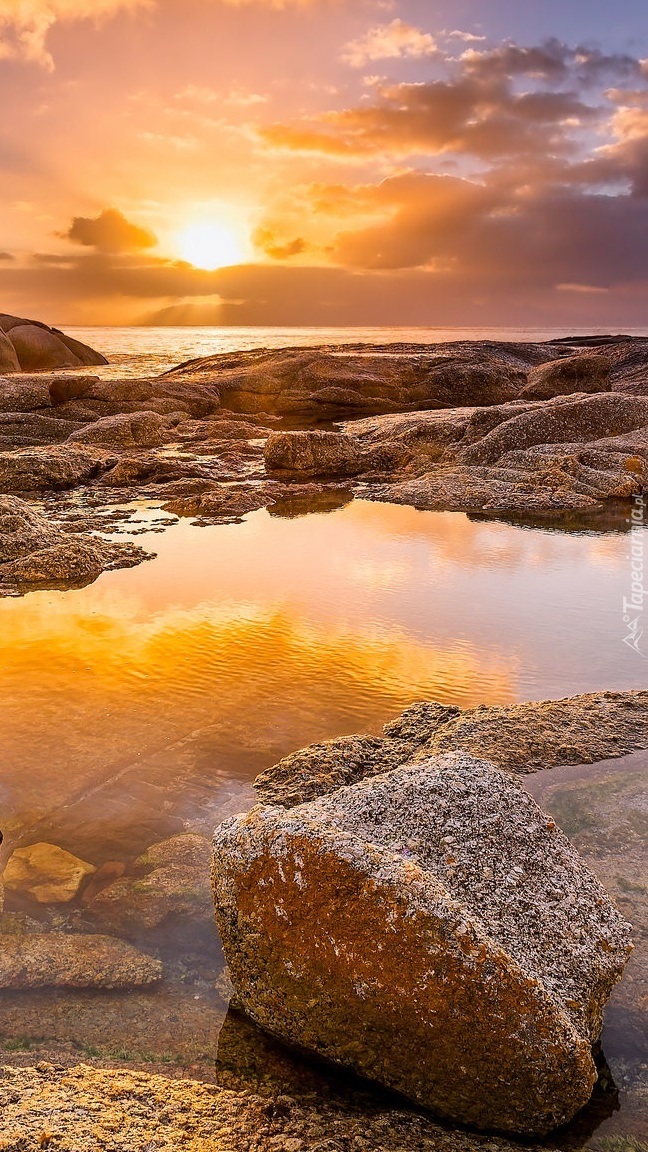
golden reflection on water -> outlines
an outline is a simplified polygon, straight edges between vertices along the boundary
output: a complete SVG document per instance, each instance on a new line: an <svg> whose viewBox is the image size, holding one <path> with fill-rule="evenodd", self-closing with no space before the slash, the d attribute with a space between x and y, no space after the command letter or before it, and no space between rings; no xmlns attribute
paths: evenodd
<svg viewBox="0 0 648 1152"><path fill-rule="evenodd" d="M132 770L194 732L205 732L200 773L245 778L302 744L350 731L374 731L414 700L433 698L466 706L508 702L524 696L561 694L542 689L553 673L559 689L562 677L556 668L556 639L581 625L571 618L570 584L583 589L588 571L590 605L611 599L622 572L623 538L611 538L603 568L590 566L599 545L594 537L569 537L390 506L356 503L329 515L282 520L261 511L240 525L197 530L184 521L164 534L139 538L160 555L137 569L108 574L86 590L37 594L0 603L0 708L3 765L0 796L4 826L27 827L132 765ZM581 670L573 691L598 675L589 654L597 647L599 622L594 614L573 667ZM632 660L619 641L615 680L633 678ZM571 674L569 661L560 661L568 691ZM525 674L538 674L525 692ZM590 687L629 686L601 681Z"/></svg>

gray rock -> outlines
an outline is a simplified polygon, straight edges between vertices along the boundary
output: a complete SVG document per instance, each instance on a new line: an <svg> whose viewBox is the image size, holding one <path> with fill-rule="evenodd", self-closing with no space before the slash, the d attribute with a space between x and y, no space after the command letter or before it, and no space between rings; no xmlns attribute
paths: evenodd
<svg viewBox="0 0 648 1152"><path fill-rule="evenodd" d="M542 1135L571 1118L588 1100L597 1077L591 1050L601 1031L603 1008L630 952L629 928L556 825L515 782L488 763L456 754L395 770L291 810L259 807L220 826L214 838L213 877L217 918L234 987L243 1009L267 1031L371 1078L446 1117L481 1128Z"/></svg>

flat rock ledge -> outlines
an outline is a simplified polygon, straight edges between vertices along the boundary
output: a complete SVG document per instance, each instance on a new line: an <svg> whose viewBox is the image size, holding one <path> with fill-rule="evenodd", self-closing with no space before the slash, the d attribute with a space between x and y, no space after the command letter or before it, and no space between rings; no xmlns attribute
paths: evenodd
<svg viewBox="0 0 648 1152"><path fill-rule="evenodd" d="M342 1149L361 1149L367 1152L485 1152L519 1152L519 1146L510 1140L443 1128L428 1118L394 1106L356 1105L312 1097L296 1099L276 1091L263 1095L249 1091L235 1091L212 1085L137 1072L80 1066L68 1070L43 1062L28 1069L0 1068L0 1152L37 1152L46 1147L62 1152L237 1152L338 1152ZM530 1152L539 1152L540 1145L526 1145Z"/></svg>
<svg viewBox="0 0 648 1152"><path fill-rule="evenodd" d="M459 752L395 770L291 810L258 806L246 815L224 822L214 836L213 874L216 914L233 983L243 1010L264 1030L395 1090L443 1117L491 1130L543 1135L572 1118L588 1101L597 1078L591 1047L601 1033L603 1008L631 950L630 929L563 834L516 781L489 764Z"/></svg>
<svg viewBox="0 0 648 1152"><path fill-rule="evenodd" d="M353 735L311 745L286 757L255 779L254 787L261 802L290 807L412 761L425 760L431 756L460 750L484 757L505 771L522 774L558 766L593 763L648 748L648 691L590 693L564 699L465 709L432 701L414 704L384 728L384 736Z"/></svg>

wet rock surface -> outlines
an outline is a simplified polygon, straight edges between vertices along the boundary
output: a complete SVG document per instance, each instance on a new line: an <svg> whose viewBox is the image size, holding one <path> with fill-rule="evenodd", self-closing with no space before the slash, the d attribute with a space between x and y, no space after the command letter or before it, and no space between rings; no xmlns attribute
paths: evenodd
<svg viewBox="0 0 648 1152"><path fill-rule="evenodd" d="M643 498L648 472L648 340L610 337L596 341L576 338L542 344L471 342L437 345L347 346L248 352L204 358L152 379L106 379L73 373L0 377L0 492L33 498L37 494L64 493L58 504L62 514L81 500L90 515L128 501L156 499L172 515L193 517L198 524L233 522L258 509L299 497L309 486L322 496L351 485L356 496L422 508L539 517L599 512L606 506ZM8 318L8 338L25 327ZM42 339L48 330L36 325Z"/></svg>
<svg viewBox="0 0 648 1152"><path fill-rule="evenodd" d="M46 904L67 903L76 897L85 880L97 870L93 865L76 857L53 844L38 843L16 849L9 859L2 876L5 888L10 891L29 896L39 903Z"/></svg>
<svg viewBox="0 0 648 1152"><path fill-rule="evenodd" d="M193 834L183 834L154 845L135 862L130 875L122 877L104 887L88 905L90 914L100 923L112 930L131 935L159 928L171 917L184 917L193 922L194 927L199 920L211 926L213 918L209 879L210 857L210 845L207 838Z"/></svg>

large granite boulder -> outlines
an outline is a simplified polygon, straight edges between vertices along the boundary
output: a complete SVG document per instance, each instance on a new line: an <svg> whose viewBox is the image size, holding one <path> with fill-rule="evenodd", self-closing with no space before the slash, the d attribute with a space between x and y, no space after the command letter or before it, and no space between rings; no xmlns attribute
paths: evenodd
<svg viewBox="0 0 648 1152"><path fill-rule="evenodd" d="M293 809L259 807L220 826L214 838L213 875L216 912L227 960L241 1007L262 1027L285 1040L371 1078L446 1117L483 1128L542 1135L571 1118L587 1101L597 1077L591 1047L600 1035L604 1005L625 964L631 946L629 928L556 825L518 784L490 764L459 753L400 768Z"/></svg>
<svg viewBox="0 0 648 1152"><path fill-rule="evenodd" d="M20 372L21 368L16 351L13 344L4 331L0 330L0 371L5 372Z"/></svg>
<svg viewBox="0 0 648 1152"><path fill-rule="evenodd" d="M106 364L107 360L102 354L63 333L40 322L0 313L0 371L18 372L22 370L27 372Z"/></svg>

